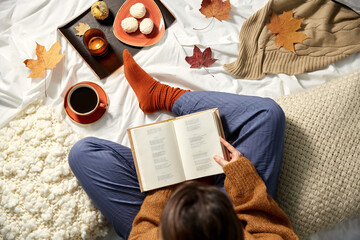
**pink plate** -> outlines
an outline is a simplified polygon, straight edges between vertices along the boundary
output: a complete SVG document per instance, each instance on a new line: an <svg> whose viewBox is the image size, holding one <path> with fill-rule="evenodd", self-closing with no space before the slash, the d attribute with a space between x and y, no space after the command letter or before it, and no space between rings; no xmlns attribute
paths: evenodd
<svg viewBox="0 0 360 240"><path fill-rule="evenodd" d="M161 40L164 34L165 30L165 25L163 17L160 10L157 5L153 0L127 0L121 7L116 15L115 20L113 26L113 32L116 37L122 42L132 46L136 46L140 47L149 46L154 44ZM136 3L143 3L146 9L146 13L144 17L138 20L139 25L143 18L149 18L153 21L154 25L154 29L150 34L146 35L141 33L139 29L133 33L128 33L123 30L121 26L121 21L126 18L131 16L130 11L130 7Z"/></svg>

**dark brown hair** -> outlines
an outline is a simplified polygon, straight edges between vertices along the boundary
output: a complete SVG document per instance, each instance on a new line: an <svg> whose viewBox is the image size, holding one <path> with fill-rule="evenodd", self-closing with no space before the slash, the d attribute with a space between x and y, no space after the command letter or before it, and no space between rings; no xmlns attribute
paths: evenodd
<svg viewBox="0 0 360 240"><path fill-rule="evenodd" d="M182 185L172 194L163 211L160 223L160 236L165 240L210 240L215 239L232 240L243 239L243 229L241 223L236 214L228 197L215 186L206 185L198 182L190 182Z"/></svg>

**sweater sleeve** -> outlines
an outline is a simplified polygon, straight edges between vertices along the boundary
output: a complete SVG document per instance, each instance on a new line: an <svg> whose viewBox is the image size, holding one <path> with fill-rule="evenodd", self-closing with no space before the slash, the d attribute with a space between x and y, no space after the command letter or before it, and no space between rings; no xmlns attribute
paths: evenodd
<svg viewBox="0 0 360 240"><path fill-rule="evenodd" d="M171 186L150 192L148 194L145 198L140 210L136 216L134 220L132 225L132 229L129 236L129 240L136 239L138 240L143 239L150 240L154 239L158 239L158 229L162 212L164 208L167 201L175 188L175 186Z"/></svg>
<svg viewBox="0 0 360 240"><path fill-rule="evenodd" d="M238 217L241 221L244 227L244 231L245 239L288 239L294 240L298 239L292 228L290 221L286 215L269 194L267 194L266 187L260 176L257 173L255 168L249 160L244 157L242 157L224 166L224 171L226 175L224 186L229 196L233 202L235 211Z"/></svg>

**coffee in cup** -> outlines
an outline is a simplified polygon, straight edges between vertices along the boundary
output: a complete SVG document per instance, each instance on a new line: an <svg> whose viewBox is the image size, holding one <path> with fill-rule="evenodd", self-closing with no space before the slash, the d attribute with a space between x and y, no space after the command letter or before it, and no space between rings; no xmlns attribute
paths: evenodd
<svg viewBox="0 0 360 240"><path fill-rule="evenodd" d="M99 108L106 108L106 104L100 102L98 93L97 92L93 87L87 84L78 84L71 89L68 95L67 100L68 105L74 113L78 115L82 115L86 116L91 114L97 110Z"/></svg>

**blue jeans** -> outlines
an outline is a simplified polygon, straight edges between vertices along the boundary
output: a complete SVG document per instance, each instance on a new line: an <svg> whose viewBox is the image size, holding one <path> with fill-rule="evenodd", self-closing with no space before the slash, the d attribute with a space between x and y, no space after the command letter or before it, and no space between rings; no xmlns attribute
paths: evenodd
<svg viewBox="0 0 360 240"><path fill-rule="evenodd" d="M226 139L246 157L250 160L265 183L269 194L275 198L277 183L281 167L285 126L285 117L281 108L272 99L249 96L245 96L227 93L198 91L198 92L185 92L173 105L172 112L177 115L184 115L212 108L218 108L222 122ZM83 188L98 208L113 226L118 235L126 240L130 232L133 220L140 208L146 194L140 192L137 176L130 148L117 143L97 138L89 137L81 140L74 145L69 154L69 165ZM215 177L215 185L223 188L224 174Z"/></svg>

